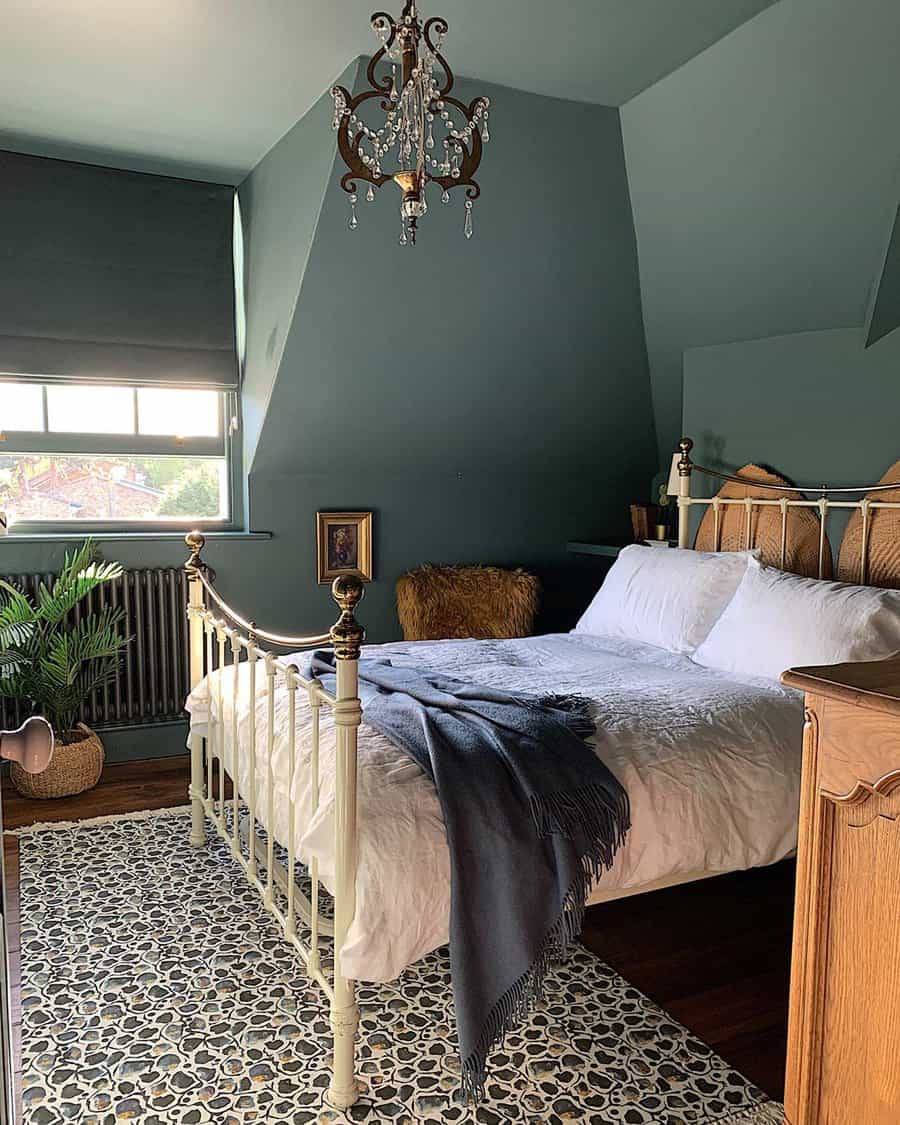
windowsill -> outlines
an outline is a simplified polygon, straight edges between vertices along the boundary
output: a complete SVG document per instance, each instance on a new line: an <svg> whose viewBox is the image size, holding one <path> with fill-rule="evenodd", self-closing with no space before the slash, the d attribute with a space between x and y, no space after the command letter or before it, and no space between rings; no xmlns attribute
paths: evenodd
<svg viewBox="0 0 900 1125"><path fill-rule="evenodd" d="M192 529L187 528L183 531L154 530L130 531L114 531L74 530L70 532L18 532L11 530L4 536L0 536L0 549L4 543L19 543L56 541L65 542L80 541L87 538L97 541L134 541L143 540L184 541L185 535ZM235 540L258 541L273 539L273 532L253 532L237 530L214 530L200 529L206 540Z"/></svg>

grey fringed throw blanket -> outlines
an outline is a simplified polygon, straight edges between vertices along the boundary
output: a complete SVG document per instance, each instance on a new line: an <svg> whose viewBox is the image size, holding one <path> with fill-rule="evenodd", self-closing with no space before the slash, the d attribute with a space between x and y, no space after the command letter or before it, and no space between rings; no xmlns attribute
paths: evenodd
<svg viewBox="0 0 900 1125"><path fill-rule="evenodd" d="M540 995L544 973L579 933L592 880L609 867L630 826L628 794L584 740L594 732L587 701L576 697L516 697L497 689L383 661L363 660L359 665L363 720L414 759L433 778L443 812L451 863L450 955L464 1094L478 1099L483 1093L487 1054ZM309 672L327 682L334 669L333 654L319 651L309 658Z"/></svg>

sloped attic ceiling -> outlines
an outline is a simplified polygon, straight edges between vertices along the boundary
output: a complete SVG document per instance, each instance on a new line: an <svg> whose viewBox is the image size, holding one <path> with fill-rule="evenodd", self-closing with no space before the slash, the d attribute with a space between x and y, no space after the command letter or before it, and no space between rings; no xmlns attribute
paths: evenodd
<svg viewBox="0 0 900 1125"><path fill-rule="evenodd" d="M869 347L900 326L900 207L898 207L882 270L874 293L874 297L867 327L866 346Z"/></svg>
<svg viewBox="0 0 900 1125"><path fill-rule="evenodd" d="M784 0L749 22L622 108L623 133L638 243L644 316L654 393L654 407L663 465L681 433L682 356L685 349L799 332L864 327L871 288L881 268L890 216L897 203L897 121L900 116L897 46L900 41L900 3L890 0Z"/></svg>
<svg viewBox="0 0 900 1125"><path fill-rule="evenodd" d="M244 274L253 283L245 285L246 345L243 367L242 400L245 468L252 467L305 275L325 194L332 181L332 169L337 155L332 124L333 104L329 93L325 91L313 107L281 140L238 190L244 240ZM355 60L336 81L353 87L360 64Z"/></svg>
<svg viewBox="0 0 900 1125"><path fill-rule="evenodd" d="M329 83L355 58L374 49L369 17L381 4L366 0L131 0L117 4L102 0L4 0L0 60L0 147L154 171L193 174L237 183L311 107ZM425 15L441 15L450 22L452 63L460 72L523 90L617 106L774 2L766 0L570 0L558 5L534 0L423 0ZM402 0L385 5L399 13Z"/></svg>

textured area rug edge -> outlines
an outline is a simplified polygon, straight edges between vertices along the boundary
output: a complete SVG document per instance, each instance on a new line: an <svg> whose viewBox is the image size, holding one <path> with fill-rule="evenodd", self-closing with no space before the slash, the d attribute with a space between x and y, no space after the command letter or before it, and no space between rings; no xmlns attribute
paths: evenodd
<svg viewBox="0 0 900 1125"><path fill-rule="evenodd" d="M79 829L125 821L146 820L184 816L190 812L191 805L183 805L151 810L141 810L124 813L94 817L77 820L45 821L16 829L4 830L4 836L21 838L41 832L57 831Z"/></svg>

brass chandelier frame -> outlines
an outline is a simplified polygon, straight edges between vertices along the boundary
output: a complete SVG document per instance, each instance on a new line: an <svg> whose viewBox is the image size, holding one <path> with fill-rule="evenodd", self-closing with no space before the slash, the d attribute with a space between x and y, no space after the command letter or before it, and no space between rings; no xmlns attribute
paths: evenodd
<svg viewBox="0 0 900 1125"><path fill-rule="evenodd" d="M393 180L403 192L404 204L420 204L429 183L439 184L445 194L460 186L465 188L469 208L482 192L475 176L481 163L484 143L476 118L478 113L487 111L491 101L479 95L467 104L453 95L454 75L440 49L440 40L449 30L449 24L442 17L433 17L421 24L414 0L407 0L399 20L382 11L374 13L371 20L374 30L387 33L381 47L369 62L365 73L370 87L353 96L344 86L336 85L332 90L333 97L342 99L345 109L337 126L338 149L349 170L342 176L341 186L354 203L360 180L376 189ZM436 116L447 107L453 107L465 118L465 128L451 133L451 144L456 146L458 174L433 175L419 160L416 168L404 169L392 174L378 171L371 160L367 163L360 152L366 131L358 126L357 111L368 102L379 99L381 109L388 113L396 107L391 95L394 85L391 73L379 79L377 72L379 64L399 42L401 55L402 91L407 89L420 63L419 48L423 41L443 71L443 80L438 83L438 92L427 108ZM414 243L418 216L414 208L403 208L409 222L411 239Z"/></svg>

